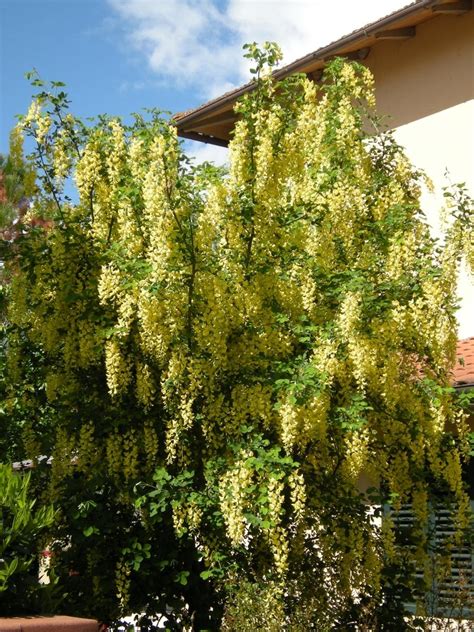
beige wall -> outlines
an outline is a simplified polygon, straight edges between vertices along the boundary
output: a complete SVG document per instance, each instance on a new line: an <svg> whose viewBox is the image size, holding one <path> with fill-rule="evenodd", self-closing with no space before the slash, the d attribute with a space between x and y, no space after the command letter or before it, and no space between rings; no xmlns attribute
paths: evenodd
<svg viewBox="0 0 474 632"><path fill-rule="evenodd" d="M391 115L391 127L398 127L423 118L474 98L474 77L473 72L474 50L474 10L462 15L454 16L441 15L418 25L415 37L402 40L383 40L373 46L366 62L376 78L376 90L379 110Z"/></svg>
<svg viewBox="0 0 474 632"><path fill-rule="evenodd" d="M416 37L397 41L383 41L374 46L366 62L375 75L378 111L391 115L387 122L395 131L397 140L404 146L414 163L425 170L435 184L435 194L423 193L423 207L435 235L439 235L439 211L443 204L442 187L451 183L464 182L474 198L474 11L460 16L439 16L418 26ZM464 270L458 283L461 300L459 337L474 336L474 284ZM444 174L449 171L449 180Z"/></svg>

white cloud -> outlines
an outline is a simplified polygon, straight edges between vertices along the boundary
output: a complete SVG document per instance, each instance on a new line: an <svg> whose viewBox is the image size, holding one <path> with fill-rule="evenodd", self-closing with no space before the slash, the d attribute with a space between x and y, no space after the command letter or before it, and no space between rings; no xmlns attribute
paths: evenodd
<svg viewBox="0 0 474 632"><path fill-rule="evenodd" d="M143 54L153 72L177 86L191 85L207 95L213 84L217 83L222 84L226 79L231 62L232 46L222 40L222 34L226 32L225 15L209 0L201 0L198 4L190 0L109 0L109 3L122 19L122 28L128 42L133 48Z"/></svg>
<svg viewBox="0 0 474 632"><path fill-rule="evenodd" d="M132 91L136 91L143 90L146 86L146 82L142 81L124 81L120 84L119 89L119 93L124 93Z"/></svg>
<svg viewBox="0 0 474 632"><path fill-rule="evenodd" d="M193 141L185 141L185 152L187 156L194 159L196 165L205 162L211 162L218 166L225 165L228 161L229 153L227 148L211 144L207 144Z"/></svg>
<svg viewBox="0 0 474 632"><path fill-rule="evenodd" d="M230 0L225 4L218 0L119 0L107 0L119 17L129 45L144 55L152 71L175 86L191 86L204 97L213 97L232 87L248 80L248 62L242 58L242 45L247 42L276 41L282 47L285 64L403 6L403 0L374 0L356 3L352 0L340 0L331 4L324 0Z"/></svg>

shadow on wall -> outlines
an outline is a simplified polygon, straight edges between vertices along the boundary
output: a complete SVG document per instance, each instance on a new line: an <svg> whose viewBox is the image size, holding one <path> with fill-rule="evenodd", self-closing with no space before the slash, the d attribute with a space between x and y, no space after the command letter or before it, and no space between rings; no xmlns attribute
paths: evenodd
<svg viewBox="0 0 474 632"><path fill-rule="evenodd" d="M410 39L381 41L373 47L365 63L375 75L375 80L378 112L390 112L391 118L388 122L389 126L395 128L474 99L474 57L472 48L474 39L474 10L460 16L439 16L417 26L416 36Z"/></svg>

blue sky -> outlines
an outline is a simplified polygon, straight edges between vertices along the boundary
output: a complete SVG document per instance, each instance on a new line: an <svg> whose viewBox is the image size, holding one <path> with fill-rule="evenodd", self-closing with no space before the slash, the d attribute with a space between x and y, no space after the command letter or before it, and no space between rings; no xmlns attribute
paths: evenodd
<svg viewBox="0 0 474 632"><path fill-rule="evenodd" d="M324 0L0 0L0 152L7 152L9 131L15 122L15 114L26 112L32 91L23 74L35 67L43 79L65 81L72 102L71 109L75 114L83 117L106 113L124 117L145 107L154 107L175 112L191 108L248 80L248 67L242 57L242 44L249 41L276 40L281 46L288 62L337 38L403 5L403 0L371 0L361 3L345 0L330 4ZM193 144L189 146L200 157L220 160L222 149Z"/></svg>
<svg viewBox="0 0 474 632"><path fill-rule="evenodd" d="M143 107L157 106L167 110L176 111L198 103L199 99L183 86L170 86L158 80L138 53L129 51L123 37L122 24L108 4L100 0L80 2L76 0L0 0L0 40L1 44L0 71L0 151L4 152L7 148L9 130L15 121L14 115L27 109L32 89L24 77L26 71L36 68L44 79L65 81L74 112L81 116L91 116L106 112L115 115L126 115Z"/></svg>

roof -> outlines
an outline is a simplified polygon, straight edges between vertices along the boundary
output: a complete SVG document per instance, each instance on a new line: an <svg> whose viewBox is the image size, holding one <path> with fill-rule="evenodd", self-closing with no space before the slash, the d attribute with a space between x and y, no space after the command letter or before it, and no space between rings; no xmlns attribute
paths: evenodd
<svg viewBox="0 0 474 632"><path fill-rule="evenodd" d="M456 363L453 372L453 380L454 386L461 387L470 386L474 386L474 336L458 341L456 352Z"/></svg>
<svg viewBox="0 0 474 632"><path fill-rule="evenodd" d="M472 9L472 0L417 0L396 11L351 33L308 54L281 68L274 71L273 76L277 81L295 73L305 73L314 80L318 80L326 63L335 56L342 56L351 59L362 60L366 58L372 46L381 40L394 39L405 39L415 36L417 25L441 14L457 14L464 13ZM182 137L227 147L236 119L233 109L236 102L240 97L255 89L255 80L224 94L194 109L175 114L173 118L178 130L178 135Z"/></svg>

